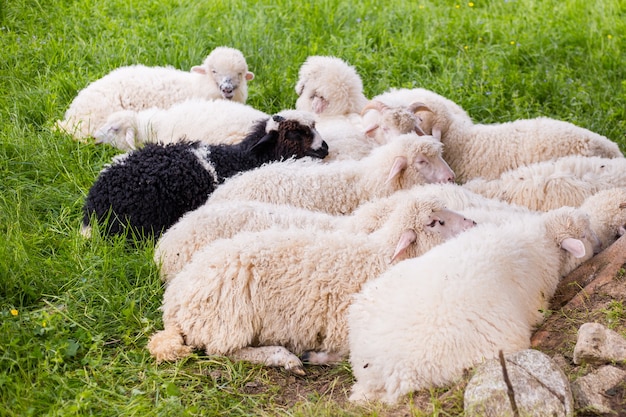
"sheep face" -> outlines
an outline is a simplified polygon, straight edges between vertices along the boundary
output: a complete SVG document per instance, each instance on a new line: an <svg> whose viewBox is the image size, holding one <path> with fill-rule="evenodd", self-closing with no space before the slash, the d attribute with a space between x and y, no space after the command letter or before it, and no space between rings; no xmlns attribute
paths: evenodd
<svg viewBox="0 0 626 417"><path fill-rule="evenodd" d="M401 234L390 262L410 257L418 256L435 246L475 226L476 222L456 212L443 208L441 203L437 202L432 203L416 200L397 213L400 222L409 226Z"/></svg>
<svg viewBox="0 0 626 417"><path fill-rule="evenodd" d="M419 102L413 103L409 106L391 107L379 101L373 100L365 106L361 112L365 128L365 134L376 139L380 143L386 143L394 137L403 134L414 132L420 135L426 135L420 126L422 120L416 114L417 111L426 111L430 110L426 106Z"/></svg>
<svg viewBox="0 0 626 417"><path fill-rule="evenodd" d="M429 136L419 136L414 133L399 136L391 142L398 147L399 151L395 159L387 180L388 183L396 179L401 179L401 173L409 169L415 171L423 178L425 183L437 183L454 182L455 177L454 173L442 157L442 143Z"/></svg>
<svg viewBox="0 0 626 417"><path fill-rule="evenodd" d="M570 207L564 207L559 209L553 210L544 214L546 221L546 229L547 235L551 237L557 246L563 249L561 257L561 269L559 272L560 276L564 275L592 256L599 251L601 247L601 243L596 234L592 228L589 216L581 210Z"/></svg>
<svg viewBox="0 0 626 417"><path fill-rule="evenodd" d="M315 128L314 116L310 113L295 111L284 111L271 117L266 124L266 134L253 148L254 151L265 152L264 147L272 145L275 158L279 160L281 156L286 158L293 157L295 158L310 157L322 159L328 155L328 146L319 133Z"/></svg>
<svg viewBox="0 0 626 417"><path fill-rule="evenodd" d="M131 150L136 148L135 140L137 125L137 112L129 110L123 110L110 114L106 123L99 128L94 134L95 144L109 144L122 150Z"/></svg>
<svg viewBox="0 0 626 417"><path fill-rule="evenodd" d="M202 66L196 66L192 67L191 71L197 73L204 74L212 77L223 98L229 100L234 98L238 88L245 89L246 83L254 78L254 74L248 70L246 61L242 53L236 49L224 47L217 47L207 57Z"/></svg>

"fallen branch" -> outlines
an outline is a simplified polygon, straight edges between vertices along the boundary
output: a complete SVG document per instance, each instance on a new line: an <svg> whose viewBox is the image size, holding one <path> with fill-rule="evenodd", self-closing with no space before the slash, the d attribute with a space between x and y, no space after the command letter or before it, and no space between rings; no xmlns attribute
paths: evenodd
<svg viewBox="0 0 626 417"><path fill-rule="evenodd" d="M553 297L550 304L550 310L558 310L562 308L566 310L573 310L581 307L589 296L608 283L612 282L626 262L626 235L623 235L609 247L584 263L561 280ZM542 346L547 347L551 338L553 323L559 319L559 315L553 315L547 319L531 338L531 346L536 347ZM554 332L559 333L559 329Z"/></svg>
<svg viewBox="0 0 626 417"><path fill-rule="evenodd" d="M507 387L507 393L511 406L514 417L519 417L519 413L517 405L515 398L514 391L512 384L508 375L505 358L502 349L499 352L499 358L502 369L504 381Z"/></svg>

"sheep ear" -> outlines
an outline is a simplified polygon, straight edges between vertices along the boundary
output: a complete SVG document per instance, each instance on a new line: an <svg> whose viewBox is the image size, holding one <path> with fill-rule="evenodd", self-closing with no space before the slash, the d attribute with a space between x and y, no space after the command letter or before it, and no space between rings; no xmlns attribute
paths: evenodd
<svg viewBox="0 0 626 417"><path fill-rule="evenodd" d="M389 183L392 180L397 176L405 169L407 168L408 164L407 158L403 156L399 156L395 158L394 163L385 182L385 184Z"/></svg>
<svg viewBox="0 0 626 417"><path fill-rule="evenodd" d="M250 150L253 152L255 152L265 147L265 146L273 144L276 140L276 138L275 131L272 131L260 139L257 143L252 146Z"/></svg>
<svg viewBox="0 0 626 417"><path fill-rule="evenodd" d="M413 230L405 230L401 236L397 244L393 255L390 261L390 263L394 262L398 256L402 254L408 248L410 244L414 243L417 239L417 233Z"/></svg>
<svg viewBox="0 0 626 417"><path fill-rule="evenodd" d="M298 96L300 96L302 93L305 85L303 81L298 81L298 83L296 85L295 90Z"/></svg>
<svg viewBox="0 0 626 417"><path fill-rule="evenodd" d="M131 128L129 128L126 133L125 138L126 143L129 145L130 149L134 149L136 148L135 139L135 129Z"/></svg>
<svg viewBox="0 0 626 417"><path fill-rule="evenodd" d="M249 71L245 73L245 79L248 81L253 80L255 76L253 75L255 74Z"/></svg>
<svg viewBox="0 0 626 417"><path fill-rule="evenodd" d="M206 74L206 69L202 66L193 66L190 71L191 72L193 73Z"/></svg>
<svg viewBox="0 0 626 417"><path fill-rule="evenodd" d="M379 124L374 124L372 125L371 125L365 129L365 135L370 136L374 133L373 132L379 128Z"/></svg>
<svg viewBox="0 0 626 417"><path fill-rule="evenodd" d="M432 128L432 132L431 135L436 139L440 141L441 141L441 136L442 134L440 126L436 125L435 124Z"/></svg>
<svg viewBox="0 0 626 417"><path fill-rule="evenodd" d="M572 238L565 238L561 243L561 248L571 253L575 258L581 258L585 256L586 251L583 243L581 240Z"/></svg>
<svg viewBox="0 0 626 417"><path fill-rule="evenodd" d="M419 125L415 125L415 133L419 136L426 136L426 134ZM440 141L440 138L439 139Z"/></svg>

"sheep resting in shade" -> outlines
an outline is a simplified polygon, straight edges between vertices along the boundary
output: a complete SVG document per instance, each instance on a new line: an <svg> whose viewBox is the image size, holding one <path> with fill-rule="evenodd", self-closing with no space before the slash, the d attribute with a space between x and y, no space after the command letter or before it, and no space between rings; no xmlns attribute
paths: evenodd
<svg viewBox="0 0 626 417"><path fill-rule="evenodd" d="M128 226L140 236L158 235L174 223L185 213L202 205L213 191L228 177L273 161L306 157L323 158L328 154L327 146L315 129L312 114L293 110L288 110L258 123L247 137L242 142L232 145L208 145L197 142L184 142L164 145L151 143L141 149L116 157L112 163L102 170L89 192L84 205L83 229L86 234L93 216L98 223L106 223L106 232L112 234L123 233Z"/></svg>
<svg viewBox="0 0 626 417"><path fill-rule="evenodd" d="M167 108L176 103L190 98L225 99L245 103L247 96L247 81L254 79L254 74L249 71L245 58L239 50L227 47L217 47L207 56L202 65L192 67L190 71L183 71L170 67L134 65L117 68L101 78L91 83L79 92L70 105L66 112L63 120L57 121L56 125L60 130L72 135L77 139L92 137L97 129L103 125L111 113L122 110L141 110L153 107Z"/></svg>

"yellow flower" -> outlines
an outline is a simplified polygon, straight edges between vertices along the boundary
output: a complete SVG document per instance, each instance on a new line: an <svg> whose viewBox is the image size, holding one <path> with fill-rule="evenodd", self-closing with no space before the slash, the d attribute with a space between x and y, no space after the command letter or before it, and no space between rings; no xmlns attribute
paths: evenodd
<svg viewBox="0 0 626 417"><path fill-rule="evenodd" d="M612 35L610 34L608 35L607 36L608 39L612 39Z"/></svg>
<svg viewBox="0 0 626 417"><path fill-rule="evenodd" d="M474 3L473 2L469 2L468 5L470 7L474 7Z"/></svg>
<svg viewBox="0 0 626 417"><path fill-rule="evenodd" d="M515 41L510 41L511 46L512 45L515 45Z"/></svg>
<svg viewBox="0 0 626 417"><path fill-rule="evenodd" d="M468 48L467 44L465 47L464 45L464 49L467 50Z"/></svg>
<svg viewBox="0 0 626 417"><path fill-rule="evenodd" d="M460 8L460 5L455 5L455 8L458 9Z"/></svg>
<svg viewBox="0 0 626 417"><path fill-rule="evenodd" d="M423 9L426 7L423 5L419 5L419 9Z"/></svg>
<svg viewBox="0 0 626 417"><path fill-rule="evenodd" d="M18 310L14 309L11 309L10 312L10 314L14 316L18 316L19 312L18 314Z"/></svg>
<svg viewBox="0 0 626 417"><path fill-rule="evenodd" d="M42 327L45 328L47 326L47 322L45 321L42 322Z"/></svg>

